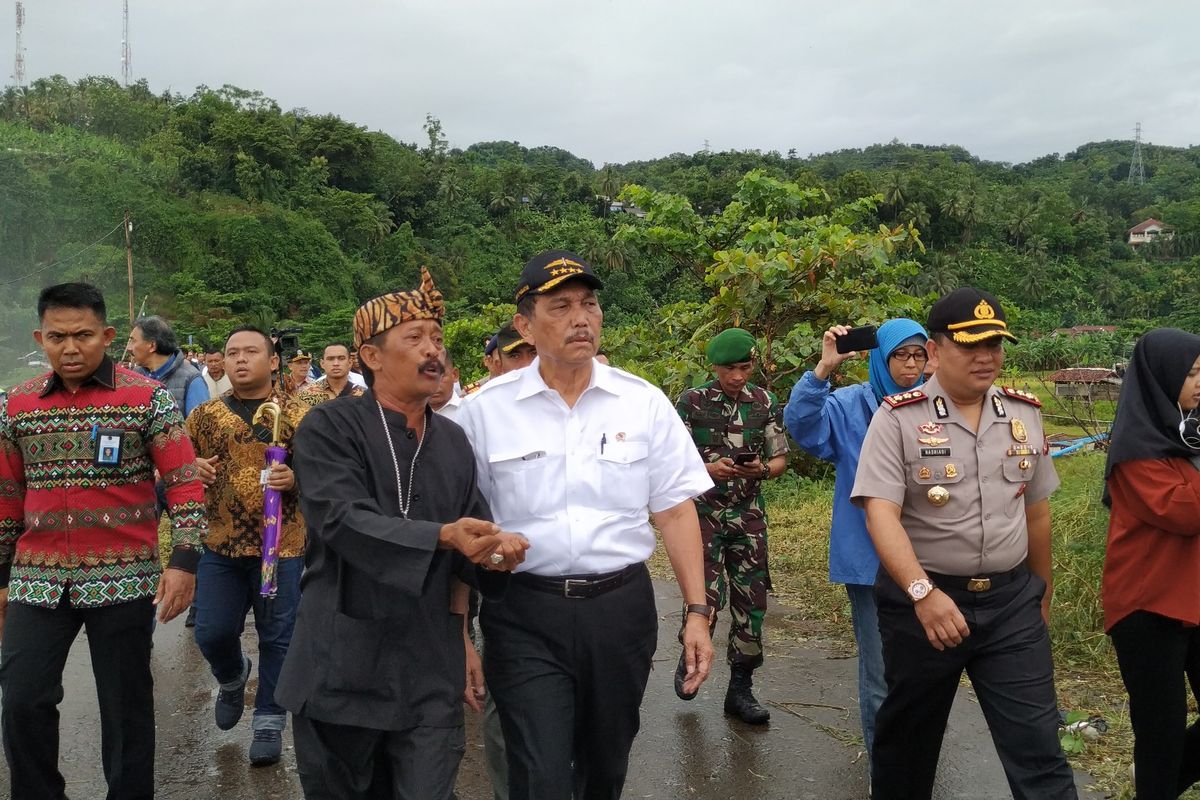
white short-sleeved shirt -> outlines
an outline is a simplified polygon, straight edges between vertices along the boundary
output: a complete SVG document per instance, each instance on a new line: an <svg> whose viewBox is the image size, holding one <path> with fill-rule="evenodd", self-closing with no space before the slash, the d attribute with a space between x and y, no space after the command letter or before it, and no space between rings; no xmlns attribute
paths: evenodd
<svg viewBox="0 0 1200 800"><path fill-rule="evenodd" d="M495 520L504 530L522 533L532 543L519 570L547 576L605 573L647 560L656 543L647 513L664 511L707 491L714 485L682 421L662 391L640 378L599 363L593 364L590 383L572 409L542 380L537 359L530 366L492 379L461 407L456 419L471 440L477 462L479 487L488 500Z"/></svg>

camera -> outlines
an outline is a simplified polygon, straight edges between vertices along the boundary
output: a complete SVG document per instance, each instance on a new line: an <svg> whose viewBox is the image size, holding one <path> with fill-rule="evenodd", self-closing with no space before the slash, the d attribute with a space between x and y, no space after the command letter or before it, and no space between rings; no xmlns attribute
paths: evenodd
<svg viewBox="0 0 1200 800"><path fill-rule="evenodd" d="M299 334L303 333L303 328L299 327L280 329L272 327L270 331L270 336L274 344L276 354L282 357L288 353L293 353L299 349Z"/></svg>

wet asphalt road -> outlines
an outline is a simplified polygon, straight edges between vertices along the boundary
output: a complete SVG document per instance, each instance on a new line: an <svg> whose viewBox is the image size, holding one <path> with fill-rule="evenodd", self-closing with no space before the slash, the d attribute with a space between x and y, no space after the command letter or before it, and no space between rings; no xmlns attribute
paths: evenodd
<svg viewBox="0 0 1200 800"><path fill-rule="evenodd" d="M866 797L867 769L859 735L856 693L857 661L815 641L802 641L805 625L788 608L774 607L769 614L767 663L756 675L756 695L772 709L771 725L760 729L727 719L721 709L728 672L722 661L694 701L685 704L674 696L670 683L679 648L674 638L680 599L675 584L655 582L661 620L658 652L642 712L642 729L634 749L624 797L702 800L758 798L762 800L837 800ZM174 800L301 798L289 731L285 736L285 758L274 767L252 768L247 761L254 680L249 685L247 712L236 729L220 732L211 721L216 687L181 618L156 630L153 663L156 685L158 797ZM61 707L61 768L68 782L68 794L76 800L105 796L99 751L99 721L87 648L82 635L73 648L65 676L66 698ZM968 689L961 689L946 737L935 797L989 800L1010 796L977 703ZM469 713L467 750L457 787L461 800L488 800L491 796L484 769L478 718ZM0 792L8 796L7 769L0 771ZM723 654L725 626L717 630L718 655ZM254 647L253 634L247 634L247 647ZM1087 776L1077 776L1082 791Z"/></svg>

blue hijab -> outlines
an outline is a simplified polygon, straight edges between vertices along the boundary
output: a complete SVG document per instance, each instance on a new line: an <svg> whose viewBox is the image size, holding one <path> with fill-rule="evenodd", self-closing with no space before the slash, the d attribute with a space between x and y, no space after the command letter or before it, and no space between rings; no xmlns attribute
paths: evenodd
<svg viewBox="0 0 1200 800"><path fill-rule="evenodd" d="M888 361L891 353L910 339L917 338L922 346L928 338L927 332L920 324L913 320L905 318L896 318L883 323L877 330L878 347L869 353L869 381L877 401L881 401L885 397L919 385L924 382L924 375L912 387L900 387L889 372Z"/></svg>

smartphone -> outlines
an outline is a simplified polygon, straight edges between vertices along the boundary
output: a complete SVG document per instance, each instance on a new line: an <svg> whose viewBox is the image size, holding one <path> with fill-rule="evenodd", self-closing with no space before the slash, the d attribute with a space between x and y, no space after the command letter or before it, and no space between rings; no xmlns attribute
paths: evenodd
<svg viewBox="0 0 1200 800"><path fill-rule="evenodd" d="M758 453L742 453L735 455L734 460L735 464L742 466L749 464L755 461L758 457Z"/></svg>
<svg viewBox="0 0 1200 800"><path fill-rule="evenodd" d="M853 352L875 349L878 345L877 336L877 327L872 324L851 329L845 334L836 338L836 346L837 352L843 354Z"/></svg>

